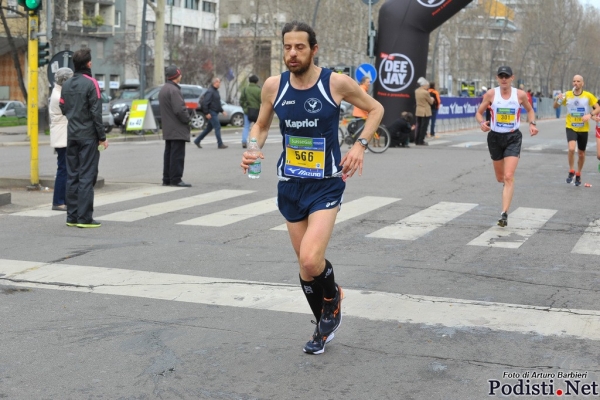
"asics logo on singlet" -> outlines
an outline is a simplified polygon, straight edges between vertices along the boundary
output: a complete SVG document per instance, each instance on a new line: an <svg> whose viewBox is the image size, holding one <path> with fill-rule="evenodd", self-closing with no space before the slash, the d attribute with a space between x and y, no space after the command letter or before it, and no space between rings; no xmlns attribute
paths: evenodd
<svg viewBox="0 0 600 400"><path fill-rule="evenodd" d="M322 110L322 104L320 100L316 98L310 98L305 101L304 106L305 111L309 112L310 113L316 113Z"/></svg>
<svg viewBox="0 0 600 400"><path fill-rule="evenodd" d="M289 128L300 128L313 127L317 127L318 125L318 119L310 120L306 119L302 121L295 121L285 120L286 127Z"/></svg>
<svg viewBox="0 0 600 400"><path fill-rule="evenodd" d="M292 105L295 104L295 100L285 100L283 101L282 102L282 106L288 105Z"/></svg>
<svg viewBox="0 0 600 400"><path fill-rule="evenodd" d="M329 268L326 273L325 276L326 279L332 272L332 268Z"/></svg>
<svg viewBox="0 0 600 400"><path fill-rule="evenodd" d="M338 201L333 201L335 202L330 202L326 203L326 207L328 208L333 206L338 203L336 202Z"/></svg>

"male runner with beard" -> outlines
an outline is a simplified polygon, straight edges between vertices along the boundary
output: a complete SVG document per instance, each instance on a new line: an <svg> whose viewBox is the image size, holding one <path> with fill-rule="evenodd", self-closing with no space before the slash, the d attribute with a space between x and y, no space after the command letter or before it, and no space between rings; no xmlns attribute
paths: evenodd
<svg viewBox="0 0 600 400"><path fill-rule="evenodd" d="M305 23L294 21L283 26L282 35L285 63L289 71L267 79L263 85L261 106L258 119L250 132L250 139L255 138L262 149L266 139L274 114L278 115L283 146L283 150L277 164L277 174L279 179L277 203L280 211L286 220L289 234L300 268L300 283L307 300L316 319L316 327L311 338L304 347L305 353L320 354L324 352L325 344L332 339L342 320L341 305L343 294L341 287L335 282L332 264L324 257L342 201L346 178L353 176L355 172L362 174L364 152L383 116L383 106L365 93L352 78L317 66L313 61L318 49L316 35L313 29ZM368 112L365 129L352 148L342 157L338 140L340 105L342 99ZM257 156L244 152L241 164L245 174Z"/></svg>

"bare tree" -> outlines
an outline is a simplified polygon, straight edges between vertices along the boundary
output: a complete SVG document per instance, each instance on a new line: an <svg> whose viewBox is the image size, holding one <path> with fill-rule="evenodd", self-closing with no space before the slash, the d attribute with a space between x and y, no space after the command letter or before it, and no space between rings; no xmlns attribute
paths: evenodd
<svg viewBox="0 0 600 400"><path fill-rule="evenodd" d="M25 101L27 102L28 95L27 90L24 83L24 79L19 58L19 53L5 16L4 10L9 8L3 6L2 0L0 0L0 18L6 33L8 42L11 49L11 54L16 71L20 88ZM20 12L10 9L14 12L21 16L26 18L27 16Z"/></svg>
<svg viewBox="0 0 600 400"><path fill-rule="evenodd" d="M150 0L146 0L148 5L151 7L155 15L155 33L154 58L153 81L155 85L158 85L164 83L164 45L165 25L165 0L157 0L156 5Z"/></svg>

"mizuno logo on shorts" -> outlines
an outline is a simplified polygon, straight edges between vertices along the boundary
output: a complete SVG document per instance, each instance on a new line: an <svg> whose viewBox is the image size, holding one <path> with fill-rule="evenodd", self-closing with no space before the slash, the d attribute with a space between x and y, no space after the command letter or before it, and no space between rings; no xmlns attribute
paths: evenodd
<svg viewBox="0 0 600 400"><path fill-rule="evenodd" d="M328 208L333 206L337 204L337 201L333 201L335 202L330 202L326 203L326 207Z"/></svg>

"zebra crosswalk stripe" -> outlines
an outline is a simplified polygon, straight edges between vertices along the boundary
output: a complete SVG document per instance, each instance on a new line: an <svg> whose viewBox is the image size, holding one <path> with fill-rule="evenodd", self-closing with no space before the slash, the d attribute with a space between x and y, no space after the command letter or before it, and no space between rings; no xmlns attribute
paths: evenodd
<svg viewBox="0 0 600 400"><path fill-rule="evenodd" d="M430 140L427 142L429 146L439 145L444 144L451 143L451 141L447 140Z"/></svg>
<svg viewBox="0 0 600 400"><path fill-rule="evenodd" d="M122 191L104 194L96 194L94 200L94 207L98 207L111 204L137 199L149 196L172 192L184 189L184 188L164 186L150 186L138 188L132 190ZM34 209L13 213L12 216L43 217L51 217L61 215L65 215L64 211L51 211L51 204L47 204Z"/></svg>
<svg viewBox="0 0 600 400"><path fill-rule="evenodd" d="M366 236L368 237L403 240L415 240L429 233L477 206L477 204L467 203L441 202L421 211L420 211L393 224L385 227Z"/></svg>
<svg viewBox="0 0 600 400"><path fill-rule="evenodd" d="M507 227L494 226L489 229L478 237L469 242L468 245L517 249L530 237L540 229L558 210L520 207L513 212L509 214L508 223Z"/></svg>
<svg viewBox="0 0 600 400"><path fill-rule="evenodd" d="M228 279L122 269L0 259L0 283L13 286L94 294L126 296L171 301L293 313L311 314L298 285ZM357 317L377 321L387 321L459 328L481 328L500 331L595 340L600 340L600 312L596 310L566 309L458 299L410 294L344 289L346 297L343 306L344 317Z"/></svg>
<svg viewBox="0 0 600 400"><path fill-rule="evenodd" d="M571 252L574 253L581 254L600 255L600 219L592 222L590 224L578 241L574 247Z"/></svg>
<svg viewBox="0 0 600 400"><path fill-rule="evenodd" d="M274 198L269 199L225 210L178 223L180 225L189 225L204 226L221 227L248 219L250 218L277 210L276 199Z"/></svg>
<svg viewBox="0 0 600 400"><path fill-rule="evenodd" d="M485 142L473 141L469 141L471 142L465 142L454 145L449 146L451 147L455 147L466 148L475 146L483 144L485 144Z"/></svg>
<svg viewBox="0 0 600 400"><path fill-rule="evenodd" d="M372 211L375 209L386 206L402 199L395 198L372 196L367 196L348 202L343 202L341 209L337 216L335 224L337 224ZM283 224L270 229L273 230L287 230L287 224Z"/></svg>
<svg viewBox="0 0 600 400"><path fill-rule="evenodd" d="M252 193L255 191L241 190L219 190L203 194L164 202L152 204L132 209L109 214L97 217L100 221L105 221L132 222L184 209L202 205Z"/></svg>

